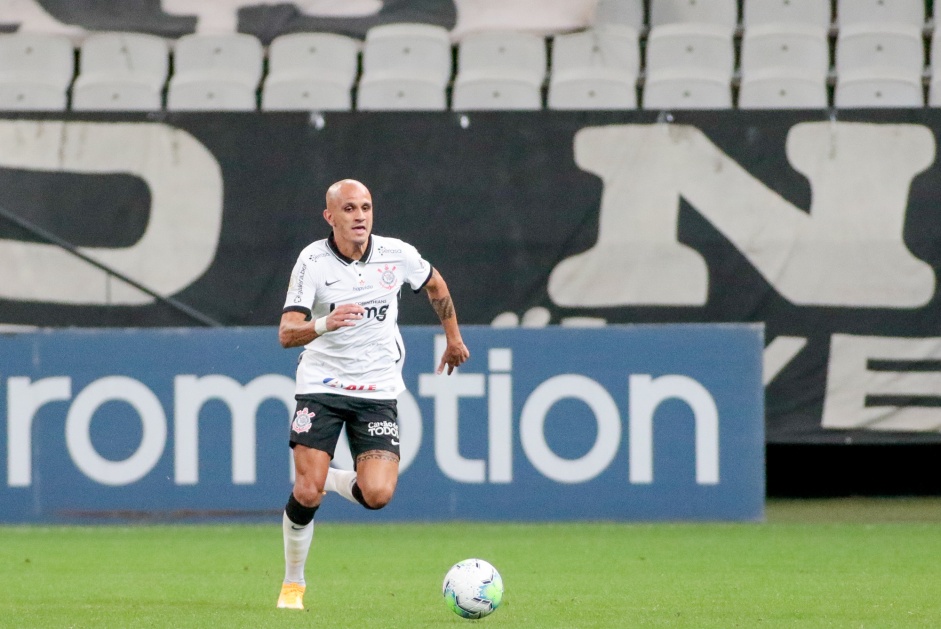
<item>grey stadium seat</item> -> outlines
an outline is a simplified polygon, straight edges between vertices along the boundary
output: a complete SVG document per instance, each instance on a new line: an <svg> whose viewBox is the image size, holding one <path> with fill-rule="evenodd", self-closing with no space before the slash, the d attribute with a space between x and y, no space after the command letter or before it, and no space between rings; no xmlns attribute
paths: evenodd
<svg viewBox="0 0 941 629"><path fill-rule="evenodd" d="M454 84L452 109L457 110L538 109L542 107L542 85L545 79L547 58L544 38L532 34L504 31L488 31L468 35L462 40L458 54L458 71Z"/></svg>
<svg viewBox="0 0 941 629"><path fill-rule="evenodd" d="M547 104L550 109L616 109L635 108L637 104L636 91L636 82L640 61L640 56L637 31L629 27L609 27L556 36L553 40L551 72Z"/></svg>
<svg viewBox="0 0 941 629"><path fill-rule="evenodd" d="M825 75L813 72L802 72L798 69L784 68L772 68L743 73L740 85L738 105L739 109L825 109L828 105L828 95Z"/></svg>
<svg viewBox="0 0 941 629"><path fill-rule="evenodd" d="M35 110L58 111L65 110L68 102L67 91L74 75L74 50L70 41L66 36L32 33L14 33L0 35L0 110Z"/></svg>
<svg viewBox="0 0 941 629"><path fill-rule="evenodd" d="M762 25L779 24L800 24L817 27L827 31L830 27L832 18L830 2L818 0L745 0L743 7L743 23L746 35L751 28Z"/></svg>
<svg viewBox="0 0 941 629"><path fill-rule="evenodd" d="M711 24L693 24L671 24L652 27L648 38L646 52L646 68L648 72L669 68L685 67L690 68L700 68L713 73L723 73L731 78L735 63L735 52L732 32L722 27Z"/></svg>
<svg viewBox="0 0 941 629"><path fill-rule="evenodd" d="M744 34L741 45L741 70L743 74L774 68L788 69L826 78L830 65L827 31L818 26L798 23L782 23L757 25L747 29Z"/></svg>
<svg viewBox="0 0 941 629"><path fill-rule="evenodd" d="M163 107L163 92L169 71L169 47L161 37L140 33L111 33L93 33L81 44L79 64L80 70L73 87L72 109L79 110L158 110Z"/></svg>
<svg viewBox="0 0 941 629"><path fill-rule="evenodd" d="M874 108L893 107L904 108L921 107L925 104L920 73L907 73L891 67L889 68L872 68L842 72L838 74L834 97L834 106L838 108Z"/></svg>
<svg viewBox="0 0 941 629"><path fill-rule="evenodd" d="M358 73L360 44L356 39L331 33L294 33L274 38L269 47L269 72L264 81L261 104L263 110L314 110L319 111L348 110L352 109L352 89Z"/></svg>
<svg viewBox="0 0 941 629"><path fill-rule="evenodd" d="M169 83L167 99L167 110L220 110L241 111L257 109L257 90L261 79L263 64L263 51L260 41L252 35L235 33L214 35L186 35L177 40L174 49L174 73Z"/></svg>
<svg viewBox="0 0 941 629"><path fill-rule="evenodd" d="M836 71L839 73L872 67L894 67L906 72L921 72L924 65L924 45L921 28L911 24L898 23L878 24L858 23L842 27L837 38L835 56Z"/></svg>
<svg viewBox="0 0 941 629"><path fill-rule="evenodd" d="M730 32L734 31L738 23L738 5L737 0L650 0L650 25L653 27L676 23L688 23L711 24L723 27Z"/></svg>
<svg viewBox="0 0 941 629"><path fill-rule="evenodd" d="M451 75L452 57L449 33L444 28L432 25L403 23L375 26L368 31L363 50L363 73L358 86L357 108L363 110L389 109L438 110L446 109L446 88Z"/></svg>
<svg viewBox="0 0 941 629"><path fill-rule="evenodd" d="M643 91L642 104L643 109L728 109L732 107L731 83L723 72L713 72L698 68L667 68L648 72Z"/></svg>

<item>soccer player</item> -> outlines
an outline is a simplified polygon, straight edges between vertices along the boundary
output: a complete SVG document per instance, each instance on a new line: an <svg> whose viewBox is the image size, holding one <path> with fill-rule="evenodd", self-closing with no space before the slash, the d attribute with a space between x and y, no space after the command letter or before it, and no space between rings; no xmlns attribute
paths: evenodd
<svg viewBox="0 0 941 629"><path fill-rule="evenodd" d="M399 290L407 283L416 293L424 288L444 330L448 344L436 371L450 373L470 357L463 342L449 291L443 277L409 244L397 239L372 235L373 209L371 194L361 182L346 179L329 187L323 217L332 228L330 237L314 242L301 251L293 270L279 328L279 341L284 348L303 346L295 378L297 406L291 425L290 444L294 451L296 479L282 518L286 571L277 607L303 610L304 568L313 536L315 515L325 491L334 491L368 509L381 509L391 500L398 480L399 446L396 398L405 388L401 374L404 350L397 324ZM345 424L356 471L346 472L329 467L341 429Z"/></svg>

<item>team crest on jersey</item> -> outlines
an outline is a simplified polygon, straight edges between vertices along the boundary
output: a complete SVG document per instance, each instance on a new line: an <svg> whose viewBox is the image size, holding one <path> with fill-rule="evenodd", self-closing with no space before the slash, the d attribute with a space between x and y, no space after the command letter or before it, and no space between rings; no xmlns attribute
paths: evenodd
<svg viewBox="0 0 941 629"><path fill-rule="evenodd" d="M380 285L387 289L391 289L396 285L397 278L394 272L396 268L395 266L390 267L386 264L383 268L377 269L380 274L380 279L379 281Z"/></svg>
<svg viewBox="0 0 941 629"><path fill-rule="evenodd" d="M292 430L297 433L305 433L310 430L315 413L311 412L306 408L297 411L292 424Z"/></svg>

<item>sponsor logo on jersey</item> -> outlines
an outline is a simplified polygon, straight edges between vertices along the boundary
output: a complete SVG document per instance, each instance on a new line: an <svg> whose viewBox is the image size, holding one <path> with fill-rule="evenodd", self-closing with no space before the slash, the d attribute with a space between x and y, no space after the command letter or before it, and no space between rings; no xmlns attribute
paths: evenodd
<svg viewBox="0 0 941 629"><path fill-rule="evenodd" d="M296 287L297 293L292 302L296 304L299 303L303 300L304 279L307 269L306 263L301 265L301 267L296 277L296 281L292 280L292 284ZM289 283L289 291L291 287Z"/></svg>
<svg viewBox="0 0 941 629"><path fill-rule="evenodd" d="M380 285L387 289L391 289L396 285L397 277L395 273L396 267L392 265L391 269L387 264L384 267L376 270L380 273L380 277L379 281Z"/></svg>
<svg viewBox="0 0 941 629"><path fill-rule="evenodd" d="M365 306L365 317L368 319L374 318L379 321L383 321L386 319L387 313L389 306L385 305L380 307L370 306Z"/></svg>
<svg viewBox="0 0 941 629"><path fill-rule="evenodd" d="M380 255L393 254L401 254L403 250L399 249L391 249L384 246L380 246L377 250Z"/></svg>
<svg viewBox="0 0 941 629"><path fill-rule="evenodd" d="M333 377L328 377L323 379L323 384L328 387L336 389L351 391L375 391L380 390L376 384L345 384L338 379Z"/></svg>
<svg viewBox="0 0 941 629"><path fill-rule="evenodd" d="M311 412L305 407L304 409L298 410L292 423L292 430L297 433L305 433L310 430L315 413Z"/></svg>
<svg viewBox="0 0 941 629"><path fill-rule="evenodd" d="M317 254L313 254L308 257L309 261L314 262L315 262L321 258L326 257L332 255L328 253L319 253Z"/></svg>
<svg viewBox="0 0 941 629"><path fill-rule="evenodd" d="M399 435L398 426L394 421L382 421L380 422L370 422L367 427L368 431L371 436L391 436L394 440L398 440Z"/></svg>

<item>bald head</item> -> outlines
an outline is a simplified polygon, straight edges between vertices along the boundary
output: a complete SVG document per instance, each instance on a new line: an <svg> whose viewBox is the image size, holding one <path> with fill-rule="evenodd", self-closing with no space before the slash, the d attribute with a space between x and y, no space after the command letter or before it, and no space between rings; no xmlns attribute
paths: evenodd
<svg viewBox="0 0 941 629"><path fill-rule="evenodd" d="M372 228L373 211L371 195L365 185L356 180L346 179L332 184L326 194L326 208L323 213L324 218L332 228L335 242L343 254L354 259L359 259L367 248Z"/></svg>
<svg viewBox="0 0 941 629"><path fill-rule="evenodd" d="M336 182L329 187L326 193L326 200L327 208L335 207L344 198L351 195L362 194L369 195L369 192L365 185L356 180L350 179L345 179Z"/></svg>

